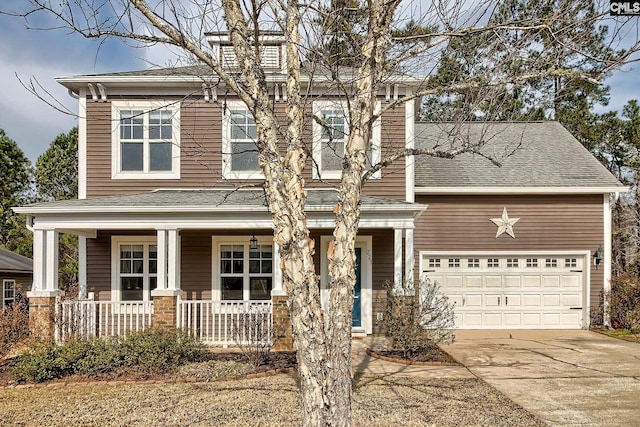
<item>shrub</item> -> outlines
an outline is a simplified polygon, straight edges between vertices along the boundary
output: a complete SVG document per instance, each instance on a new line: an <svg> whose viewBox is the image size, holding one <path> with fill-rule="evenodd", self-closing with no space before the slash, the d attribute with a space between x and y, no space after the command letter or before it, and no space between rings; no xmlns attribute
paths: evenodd
<svg viewBox="0 0 640 427"><path fill-rule="evenodd" d="M29 320L28 301L20 290L16 288L14 302L9 306L0 311L0 358L4 357L16 344L26 339L29 335Z"/></svg>
<svg viewBox="0 0 640 427"><path fill-rule="evenodd" d="M623 274L611 279L611 291L604 297L609 299L609 310L612 326L617 329L622 328L633 330L640 330L640 277L628 274Z"/></svg>
<svg viewBox="0 0 640 427"><path fill-rule="evenodd" d="M27 351L19 356L10 373L13 379L40 382L73 374L90 375L113 372L123 368L135 368L143 372L152 373L168 372L180 365L190 361L200 361L206 353L204 345L194 338L176 331L148 330L121 337L113 337L105 339L72 340L58 346L53 340L35 342Z"/></svg>
<svg viewBox="0 0 640 427"><path fill-rule="evenodd" d="M449 303L448 298L440 293L438 284L427 279L420 283L420 287L414 287L413 283L405 282L399 289L391 282L386 282L385 286L387 290L387 309L383 325L386 335L392 339L394 348L403 351L405 357L412 357L426 350L434 343L449 343L454 341L455 337L453 333L454 321L453 304Z"/></svg>
<svg viewBox="0 0 640 427"><path fill-rule="evenodd" d="M274 341L274 332L270 320L270 312L255 306L250 306L248 310L241 316L232 331L232 335L235 342L245 357L248 363L257 368L267 361Z"/></svg>

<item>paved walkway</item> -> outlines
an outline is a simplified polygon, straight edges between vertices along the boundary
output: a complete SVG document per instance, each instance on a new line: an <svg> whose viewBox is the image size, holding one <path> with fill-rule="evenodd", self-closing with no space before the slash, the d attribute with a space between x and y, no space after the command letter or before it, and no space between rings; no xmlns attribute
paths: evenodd
<svg viewBox="0 0 640 427"><path fill-rule="evenodd" d="M466 366L470 372L491 384L514 401L553 426L640 426L640 345L612 338L591 331L457 331L455 343L445 348L451 355Z"/></svg>

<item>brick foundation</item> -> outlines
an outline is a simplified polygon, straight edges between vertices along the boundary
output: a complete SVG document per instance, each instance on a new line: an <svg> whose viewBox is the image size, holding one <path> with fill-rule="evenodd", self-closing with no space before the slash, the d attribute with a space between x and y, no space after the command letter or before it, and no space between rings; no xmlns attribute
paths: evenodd
<svg viewBox="0 0 640 427"><path fill-rule="evenodd" d="M157 329L167 330L168 329L175 329L177 320L177 296L159 296L155 295L153 301L154 309L152 320L152 326Z"/></svg>
<svg viewBox="0 0 640 427"><path fill-rule="evenodd" d="M46 339L54 337L55 329L55 314L56 297L29 297L29 327L32 336Z"/></svg>
<svg viewBox="0 0 640 427"><path fill-rule="evenodd" d="M292 335L292 330L290 314L287 304L287 296L272 296L272 315L274 334L274 343L273 350L281 351L286 350L294 350Z"/></svg>

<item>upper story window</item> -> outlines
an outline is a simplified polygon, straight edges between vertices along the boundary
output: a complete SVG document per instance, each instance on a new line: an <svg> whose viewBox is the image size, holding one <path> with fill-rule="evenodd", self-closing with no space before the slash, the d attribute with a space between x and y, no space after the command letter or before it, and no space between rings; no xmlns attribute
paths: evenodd
<svg viewBox="0 0 640 427"><path fill-rule="evenodd" d="M180 179L180 127L179 104L166 104L150 102L126 102L112 101L112 108L113 127L112 132L112 178L117 179Z"/></svg>
<svg viewBox="0 0 640 427"><path fill-rule="evenodd" d="M313 157L314 161L313 176L317 179L340 179L343 167L343 160L345 152L345 148L349 134L349 126L347 103L339 101L316 101L313 106L314 114L318 119L313 121ZM379 118L373 125L370 145L367 151L367 166L379 163L381 159L381 149L380 122ZM380 170L373 177L380 178ZM376 113L379 109L379 105L376 105Z"/></svg>
<svg viewBox="0 0 640 427"><path fill-rule="evenodd" d="M263 177L258 162L258 149L256 144L257 134L255 119L242 102L238 101L232 101L227 103L227 107L223 119L223 126L222 130L223 136L222 146L223 176L229 179L260 179Z"/></svg>

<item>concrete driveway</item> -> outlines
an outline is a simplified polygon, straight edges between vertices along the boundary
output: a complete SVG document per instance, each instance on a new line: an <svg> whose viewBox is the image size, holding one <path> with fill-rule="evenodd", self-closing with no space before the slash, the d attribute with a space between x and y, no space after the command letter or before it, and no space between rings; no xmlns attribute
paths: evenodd
<svg viewBox="0 0 640 427"><path fill-rule="evenodd" d="M442 347L468 368L470 372L488 382L524 408L535 414L553 426L640 426L640 345L612 338L591 331L471 331L457 331L455 344Z"/></svg>

